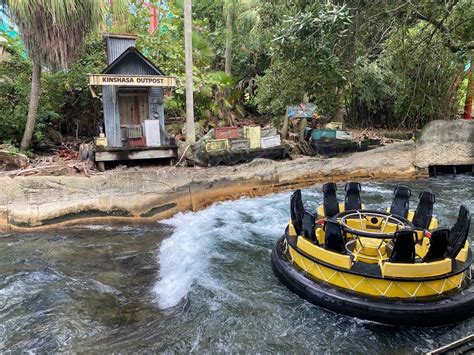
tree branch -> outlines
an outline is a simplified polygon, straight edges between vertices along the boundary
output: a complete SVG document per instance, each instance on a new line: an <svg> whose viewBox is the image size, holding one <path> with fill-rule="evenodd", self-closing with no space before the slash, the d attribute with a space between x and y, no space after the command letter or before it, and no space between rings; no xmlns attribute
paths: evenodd
<svg viewBox="0 0 474 355"><path fill-rule="evenodd" d="M448 9L448 14L441 21L432 16L426 16L421 13L414 7L417 20L418 19L424 21L432 25L444 35L445 35L445 45L454 53L456 53L463 49L469 50L474 49L474 41L471 41L465 44L453 43L452 39L448 37L450 36L450 31L444 24L444 22L449 15L449 12L457 2L456 0Z"/></svg>

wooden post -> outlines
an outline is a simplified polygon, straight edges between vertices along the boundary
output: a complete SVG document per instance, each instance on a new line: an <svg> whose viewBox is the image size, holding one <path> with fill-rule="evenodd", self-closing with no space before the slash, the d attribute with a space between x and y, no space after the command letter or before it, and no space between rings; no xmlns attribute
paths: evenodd
<svg viewBox="0 0 474 355"><path fill-rule="evenodd" d="M283 139L287 139L288 134L288 130L289 122L288 113L286 112L284 117L283 126L281 131L281 135Z"/></svg>
<svg viewBox="0 0 474 355"><path fill-rule="evenodd" d="M307 118L301 118L300 121L300 128L299 141L301 142L305 141L304 137L304 133L305 129L307 126Z"/></svg>

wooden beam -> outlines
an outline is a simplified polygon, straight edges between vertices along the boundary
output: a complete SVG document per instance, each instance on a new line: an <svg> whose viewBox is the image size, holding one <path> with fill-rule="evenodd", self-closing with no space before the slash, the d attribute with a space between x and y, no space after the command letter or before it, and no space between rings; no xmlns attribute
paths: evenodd
<svg viewBox="0 0 474 355"><path fill-rule="evenodd" d="M108 161L131 160L149 159L172 158L177 158L177 149L169 148L163 149L157 149L135 150L101 151L97 151L95 154L95 162Z"/></svg>

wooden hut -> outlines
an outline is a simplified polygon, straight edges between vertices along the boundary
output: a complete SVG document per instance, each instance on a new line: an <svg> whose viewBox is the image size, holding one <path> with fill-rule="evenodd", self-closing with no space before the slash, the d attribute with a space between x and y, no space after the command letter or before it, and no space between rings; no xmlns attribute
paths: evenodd
<svg viewBox="0 0 474 355"><path fill-rule="evenodd" d="M166 132L164 117L164 88L176 87L176 78L167 75L135 48L136 36L128 34L105 34L108 67L99 74L89 74L90 87L102 86L102 95L104 119L105 137L96 149L95 159L100 169L104 168L107 161L167 158L174 159L177 155L177 148Z"/></svg>

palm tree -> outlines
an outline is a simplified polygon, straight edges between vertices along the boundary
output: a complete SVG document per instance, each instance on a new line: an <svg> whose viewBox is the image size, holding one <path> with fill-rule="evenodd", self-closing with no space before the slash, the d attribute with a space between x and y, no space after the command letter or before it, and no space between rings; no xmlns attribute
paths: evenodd
<svg viewBox="0 0 474 355"><path fill-rule="evenodd" d="M193 97L193 70L192 47L192 9L191 0L184 0L184 25L185 47L185 71L186 81L185 85L186 89L186 140L187 144L195 144L195 137Z"/></svg>
<svg viewBox="0 0 474 355"><path fill-rule="evenodd" d="M223 11L226 23L226 38L224 58L225 58L225 73L231 76L232 68L232 57L233 59L232 51L235 23L237 21L246 27L250 27L250 35L254 37L255 32L260 20L258 12L259 8L259 0L224 0L223 7Z"/></svg>
<svg viewBox="0 0 474 355"><path fill-rule="evenodd" d="M27 49L33 65L27 122L21 144L21 149L27 150L30 146L36 121L41 87L41 73L43 66L53 70L67 68L76 58L81 49L82 45L87 34L101 26L104 22L106 11L105 1L64 0L0 0L1 3L5 4L13 17L20 30L20 34ZM123 0L115 0L113 5L120 9L124 9Z"/></svg>
<svg viewBox="0 0 474 355"><path fill-rule="evenodd" d="M235 0L224 0L224 15L226 18L226 34L225 55L224 53L225 61L225 74L231 75L232 58L233 26L233 19L235 15L235 11L236 7Z"/></svg>

